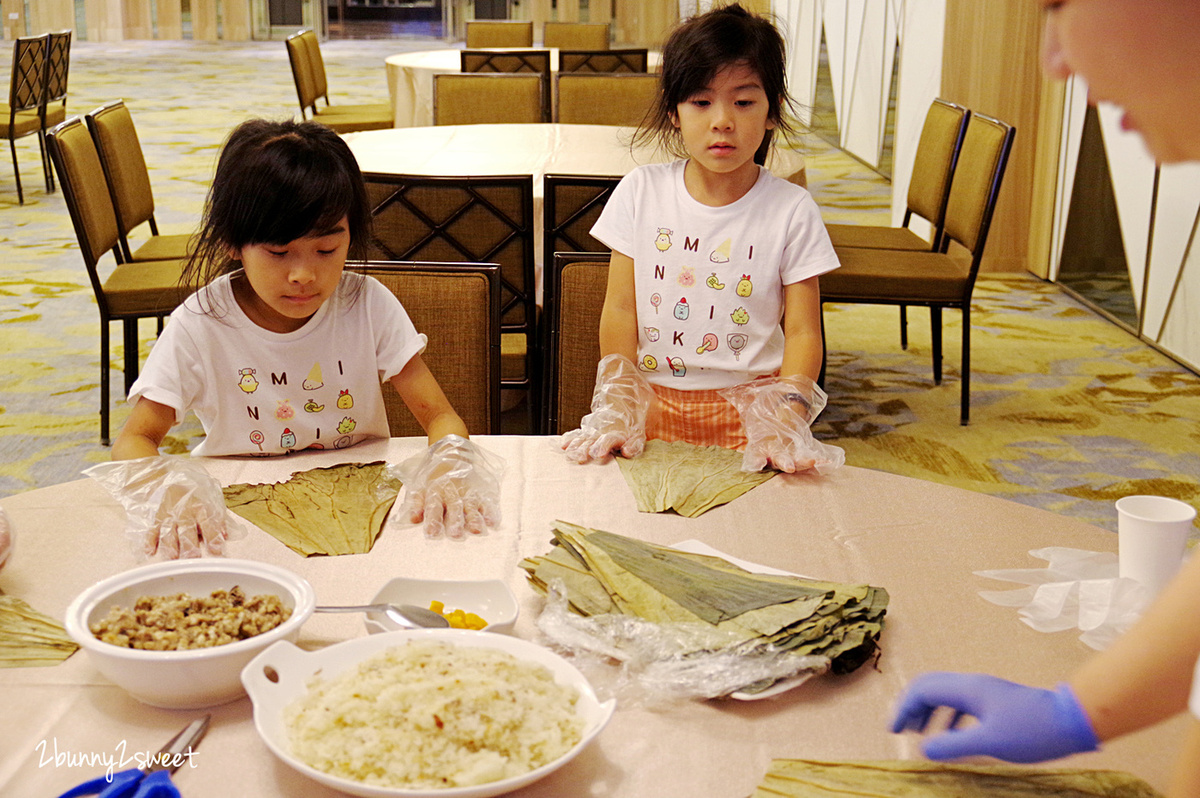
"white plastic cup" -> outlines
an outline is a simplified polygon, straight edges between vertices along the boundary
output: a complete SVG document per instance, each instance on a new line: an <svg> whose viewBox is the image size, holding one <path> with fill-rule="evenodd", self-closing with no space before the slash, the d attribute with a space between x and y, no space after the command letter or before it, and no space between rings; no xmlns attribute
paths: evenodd
<svg viewBox="0 0 1200 798"><path fill-rule="evenodd" d="M1181 501L1166 497L1140 495L1121 498L1116 503L1118 516L1119 576L1134 579L1143 585L1152 597L1157 595L1174 576L1181 566L1188 536L1197 513L1193 507Z"/></svg>

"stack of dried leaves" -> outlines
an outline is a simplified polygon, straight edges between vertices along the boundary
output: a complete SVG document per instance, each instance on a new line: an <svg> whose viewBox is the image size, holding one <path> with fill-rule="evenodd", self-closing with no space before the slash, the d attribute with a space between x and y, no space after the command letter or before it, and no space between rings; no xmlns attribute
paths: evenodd
<svg viewBox="0 0 1200 798"><path fill-rule="evenodd" d="M747 654L765 650L828 658L833 672L844 673L854 670L875 654L889 597L885 589L866 585L823 582L798 577L755 574L717 557L682 552L609 533L558 521L553 526L555 547L545 556L528 558L521 563L534 587L545 594L554 583L561 583L572 610L587 617L612 613L635 616L652 622L706 625L710 628L712 645Z"/></svg>
<svg viewBox="0 0 1200 798"><path fill-rule="evenodd" d="M365 464L353 463L293 473L286 482L266 484L236 484L224 488L225 501L229 509L272 535L302 556L366 553L370 551L399 492L400 482L386 475L384 461Z"/></svg>
<svg viewBox="0 0 1200 798"><path fill-rule="evenodd" d="M776 759L752 797L831 798L852 795L862 798L897 798L912 796L927 798L1028 798L1052 796L1059 798L1160 798L1159 793L1135 776L1117 771L1025 767L1002 765L955 765L918 761L821 762L805 760Z"/></svg>
<svg viewBox="0 0 1200 798"><path fill-rule="evenodd" d="M49 617L33 609L25 602L14 597L0 596L0 667L30 667L56 665L69 657L78 647L67 634L61 624Z"/></svg>
<svg viewBox="0 0 1200 798"><path fill-rule="evenodd" d="M775 476L776 471L746 472L741 470L743 455L737 451L717 446L699 446L687 443L651 440L646 443L644 452L635 459L616 458L623 475L634 494L640 512L664 512L672 510L685 517L696 517L709 510L733 500Z"/></svg>

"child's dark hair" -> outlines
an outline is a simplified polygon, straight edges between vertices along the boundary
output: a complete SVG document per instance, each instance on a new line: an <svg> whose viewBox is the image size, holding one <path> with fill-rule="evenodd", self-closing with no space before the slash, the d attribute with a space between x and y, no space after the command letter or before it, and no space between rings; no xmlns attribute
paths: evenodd
<svg viewBox="0 0 1200 798"><path fill-rule="evenodd" d="M674 30L663 49L659 97L639 129L634 141L647 144L655 143L676 157L687 157L681 134L673 122L678 105L708 86L719 71L734 64L744 64L759 76L769 104L768 118L785 138L796 133L790 120L793 102L787 92L785 72L786 47L782 36L769 20L753 14L736 3L691 18ZM764 165L774 130L768 130L754 158L756 163Z"/></svg>
<svg viewBox="0 0 1200 798"><path fill-rule="evenodd" d="M225 141L207 199L197 243L185 267L183 283L196 288L239 267L230 254L255 243L280 245L311 235L321 235L346 216L350 235L349 261L364 261L370 238L371 218L366 189L356 159L344 141L330 128L314 121L275 121L254 118L238 125Z"/></svg>

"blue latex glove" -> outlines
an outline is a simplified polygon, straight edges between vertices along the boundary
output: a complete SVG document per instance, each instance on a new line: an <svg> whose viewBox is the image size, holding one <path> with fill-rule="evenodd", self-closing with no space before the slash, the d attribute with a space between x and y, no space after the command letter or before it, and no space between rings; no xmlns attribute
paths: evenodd
<svg viewBox="0 0 1200 798"><path fill-rule="evenodd" d="M935 709L944 705L956 711L950 730L924 740L922 747L924 754L935 761L977 755L984 755L1011 762L1026 763L1056 759L1075 753L1097 750L1099 741L1086 714L1067 684L1062 684L1054 691L1029 687L987 675L935 672L922 675L911 683L901 700L892 724L893 733L906 730L923 731ZM972 715L979 723L968 728L955 728L962 715Z"/></svg>

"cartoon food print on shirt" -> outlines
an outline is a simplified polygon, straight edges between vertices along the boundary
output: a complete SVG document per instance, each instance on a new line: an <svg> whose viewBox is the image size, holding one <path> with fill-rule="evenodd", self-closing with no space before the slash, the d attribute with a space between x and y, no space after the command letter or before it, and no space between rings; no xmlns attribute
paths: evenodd
<svg viewBox="0 0 1200 798"><path fill-rule="evenodd" d="M731 351L735 353L735 360L740 360L740 353L745 347L748 342L748 335L741 333L731 333L727 335L727 345Z"/></svg>
<svg viewBox="0 0 1200 798"><path fill-rule="evenodd" d="M249 435L249 440L258 447L260 452L262 451L262 446L265 441L265 437L261 431L257 430L252 430Z"/></svg>
<svg viewBox="0 0 1200 798"><path fill-rule="evenodd" d="M649 302L654 307L656 314L662 301L662 296L658 293L653 293L650 297Z"/></svg>
<svg viewBox="0 0 1200 798"><path fill-rule="evenodd" d="M744 325L748 323L750 318L748 312L742 307L738 307L729 315L734 323L740 325Z"/></svg>
<svg viewBox="0 0 1200 798"><path fill-rule="evenodd" d="M354 430L356 426L355 420L347 416L340 421L337 426L337 431L344 435L348 434Z"/></svg>
<svg viewBox="0 0 1200 798"><path fill-rule="evenodd" d="M682 287L691 287L695 285L694 267L685 266L681 266L680 272L677 281Z"/></svg>
<svg viewBox="0 0 1200 798"><path fill-rule="evenodd" d="M314 391L323 387L323 380L320 362L314 364L307 377L302 383L302 388L306 391Z"/></svg>
<svg viewBox="0 0 1200 798"><path fill-rule="evenodd" d="M656 358L651 355L645 355L638 364L639 369L646 371L656 371L658 363Z"/></svg>
<svg viewBox="0 0 1200 798"><path fill-rule="evenodd" d="M676 319L683 321L687 319L690 313L690 309L688 305L686 297L679 300L674 309L674 315Z"/></svg>
<svg viewBox="0 0 1200 798"><path fill-rule="evenodd" d="M644 331L648 340L651 342L657 342L660 337L660 330L655 327L645 327Z"/></svg>
<svg viewBox="0 0 1200 798"><path fill-rule="evenodd" d="M736 294L741 297L748 297L751 295L753 287L749 275L743 274L735 289Z"/></svg>
<svg viewBox="0 0 1200 798"><path fill-rule="evenodd" d="M666 360L667 364L670 369L673 376L678 377L682 377L686 375L686 367L682 358L676 357L668 357Z"/></svg>
<svg viewBox="0 0 1200 798"><path fill-rule="evenodd" d="M290 419L294 417L295 413L294 409L291 407L289 399L277 400L277 408L275 412L275 416L277 419L282 421Z"/></svg>
<svg viewBox="0 0 1200 798"><path fill-rule="evenodd" d="M352 408L354 404L353 398L348 389L339 391L338 398L336 404L337 408L343 410L347 410Z"/></svg>
<svg viewBox="0 0 1200 798"><path fill-rule="evenodd" d="M715 333L704 333L701 346L696 349L697 354L702 354L711 351L715 351L719 345L719 340Z"/></svg>
<svg viewBox="0 0 1200 798"><path fill-rule="evenodd" d="M245 368L238 371L240 377L238 385L242 391L248 394L254 393L259 385L258 381L255 377L256 370L251 368Z"/></svg>
<svg viewBox="0 0 1200 798"><path fill-rule="evenodd" d="M665 252L671 247L672 243L670 237L674 232L666 228L658 228L655 244L656 248L661 252Z"/></svg>
<svg viewBox="0 0 1200 798"><path fill-rule="evenodd" d="M705 281L707 286L715 290L721 290L725 288L725 284L720 282L720 281L715 271Z"/></svg>
<svg viewBox="0 0 1200 798"><path fill-rule="evenodd" d="M304 405L303 408L307 413L314 413L321 412L325 407L325 405L317 403L313 398L309 398Z"/></svg>
<svg viewBox="0 0 1200 798"><path fill-rule="evenodd" d="M296 436L290 429L285 427L280 440L280 446L284 449L293 449L296 445Z"/></svg>
<svg viewBox="0 0 1200 798"><path fill-rule="evenodd" d="M730 255L732 244L731 239L727 238L720 246L709 255L709 260L714 263L728 263L730 260Z"/></svg>

